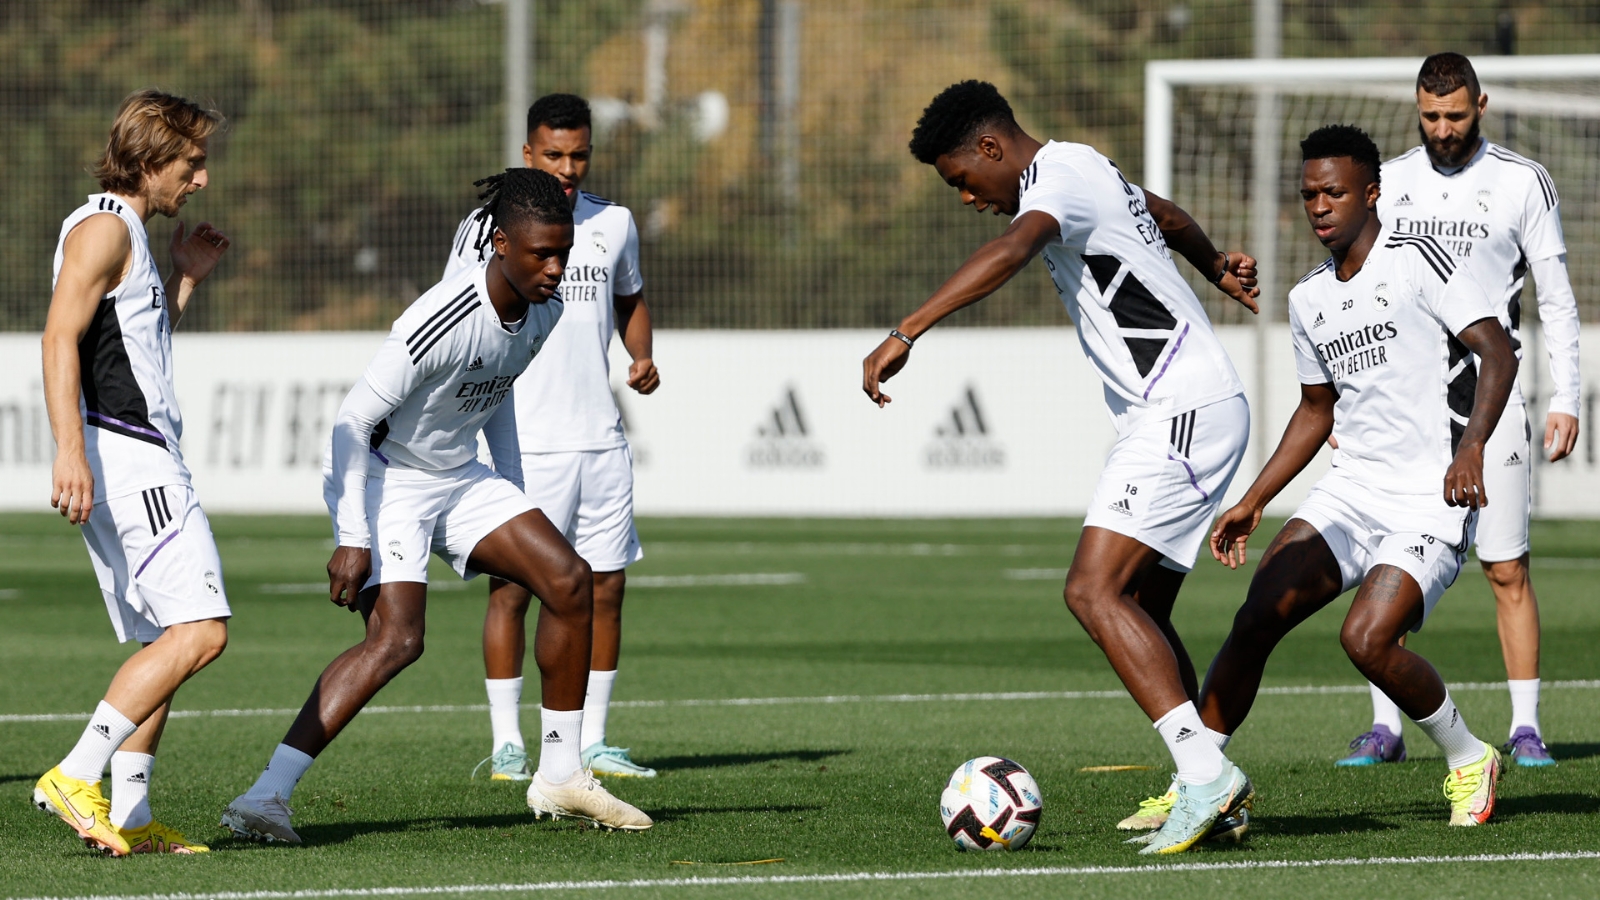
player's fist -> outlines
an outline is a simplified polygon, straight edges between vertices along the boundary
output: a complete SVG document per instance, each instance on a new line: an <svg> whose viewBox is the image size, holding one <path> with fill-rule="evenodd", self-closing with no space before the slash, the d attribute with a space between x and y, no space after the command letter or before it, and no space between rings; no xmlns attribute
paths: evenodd
<svg viewBox="0 0 1600 900"><path fill-rule="evenodd" d="M219 260L231 245L230 239L208 222L202 223L191 233L185 235L185 225L180 219L173 234L170 246L174 270L196 286L210 274Z"/></svg>
<svg viewBox="0 0 1600 900"><path fill-rule="evenodd" d="M1444 499L1448 505L1476 509L1486 506L1489 502L1484 488L1483 469L1483 449L1481 445L1462 443L1445 474Z"/></svg>
<svg viewBox="0 0 1600 900"><path fill-rule="evenodd" d="M911 348L899 338L892 336L883 341L878 348L863 361L863 389L867 396L881 408L893 399L881 391L881 383L889 379L902 370L908 361Z"/></svg>
<svg viewBox="0 0 1600 900"><path fill-rule="evenodd" d="M359 610L358 596L371 572L371 557L369 548L338 546L326 567L330 580L330 601L353 611Z"/></svg>
<svg viewBox="0 0 1600 900"><path fill-rule="evenodd" d="M1260 509L1242 502L1225 511L1216 521L1209 543L1213 557L1233 570L1246 563L1246 546L1248 538L1259 525L1262 514Z"/></svg>
<svg viewBox="0 0 1600 900"><path fill-rule="evenodd" d="M1220 289L1254 313L1258 313L1259 309L1255 298L1259 296L1257 260L1243 252L1229 251L1224 254L1223 270L1217 284Z"/></svg>
<svg viewBox="0 0 1600 900"><path fill-rule="evenodd" d="M72 525L82 525L88 521L93 504L94 478L86 458L81 452L75 454L63 452L58 454L53 465L51 505L59 511Z"/></svg>
<svg viewBox="0 0 1600 900"><path fill-rule="evenodd" d="M652 359L646 357L634 360L630 366L626 384L640 394L648 395L658 388L660 384L659 373Z"/></svg>

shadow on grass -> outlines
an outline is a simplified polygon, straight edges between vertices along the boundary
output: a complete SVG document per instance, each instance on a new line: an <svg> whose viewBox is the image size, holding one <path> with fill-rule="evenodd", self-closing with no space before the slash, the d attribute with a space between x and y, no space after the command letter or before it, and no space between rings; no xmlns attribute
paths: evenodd
<svg viewBox="0 0 1600 900"><path fill-rule="evenodd" d="M832 750L803 750L745 753L687 755L670 757L650 758L644 761L660 770L666 771L731 767L788 761L809 763L816 762L851 753L851 750L836 749Z"/></svg>
<svg viewBox="0 0 1600 900"><path fill-rule="evenodd" d="M1565 760L1586 759L1600 756L1600 743L1588 742L1586 743L1551 743L1546 746L1553 757L1559 760Z"/></svg>
<svg viewBox="0 0 1600 900"><path fill-rule="evenodd" d="M1600 812L1600 796L1574 793L1554 793L1517 797L1503 797L1498 799L1494 813L1496 819L1526 815L1543 814L1590 815Z"/></svg>
<svg viewBox="0 0 1600 900"><path fill-rule="evenodd" d="M10 774L6 775L0 775L0 784L5 784L9 783L37 781L42 776L39 774Z"/></svg>
<svg viewBox="0 0 1600 900"><path fill-rule="evenodd" d="M1282 815L1262 816L1252 819L1251 828L1254 833L1290 836L1311 836L1395 830L1402 826L1375 818L1367 814L1350 814L1318 815Z"/></svg>
<svg viewBox="0 0 1600 900"><path fill-rule="evenodd" d="M659 808L653 808L645 810L657 823L679 821L705 815L722 815L733 814L744 815L764 813L800 813L824 809L819 805L750 805L748 806L694 806Z"/></svg>

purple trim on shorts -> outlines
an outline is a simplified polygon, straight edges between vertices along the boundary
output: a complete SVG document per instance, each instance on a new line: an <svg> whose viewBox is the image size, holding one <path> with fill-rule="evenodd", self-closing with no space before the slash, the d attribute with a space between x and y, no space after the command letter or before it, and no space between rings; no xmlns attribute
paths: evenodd
<svg viewBox="0 0 1600 900"><path fill-rule="evenodd" d="M123 429L147 436L157 441L164 447L167 443L164 435L157 431L133 425L115 418L91 411L86 416L91 422L98 421Z"/></svg>
<svg viewBox="0 0 1600 900"><path fill-rule="evenodd" d="M174 529L171 533L159 543L146 558L134 574L135 578L140 575L160 551L180 533L182 529Z"/></svg>
<svg viewBox="0 0 1600 900"><path fill-rule="evenodd" d="M1198 485L1197 479L1194 471L1188 462L1184 460L1174 456L1169 453L1167 457L1169 461L1177 461L1183 466L1188 474L1191 485L1197 492L1199 492L1204 500L1209 501L1209 494Z"/></svg>
<svg viewBox="0 0 1600 900"><path fill-rule="evenodd" d="M368 451L386 466L390 464L390 460L375 448L370 448Z"/></svg>
<svg viewBox="0 0 1600 900"><path fill-rule="evenodd" d="M1172 349L1158 374L1148 385L1143 395L1143 399L1148 399L1154 386L1164 375L1173 359L1181 348L1182 343L1190 328L1190 324L1186 322L1183 330L1178 336Z"/></svg>

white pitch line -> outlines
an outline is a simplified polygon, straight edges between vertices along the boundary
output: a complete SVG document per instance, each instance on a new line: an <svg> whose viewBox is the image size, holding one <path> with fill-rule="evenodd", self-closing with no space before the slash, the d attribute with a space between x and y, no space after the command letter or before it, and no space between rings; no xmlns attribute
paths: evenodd
<svg viewBox="0 0 1600 900"><path fill-rule="evenodd" d="M664 588L718 586L785 585L804 584L807 580L806 574L796 572L779 573L747 573L700 575L679 575L635 576L627 579L627 588Z"/></svg>
<svg viewBox="0 0 1600 900"><path fill-rule="evenodd" d="M1003 702L1009 701L1126 699L1129 695L1122 690L1090 691L987 692L923 694L793 696L787 697L654 700L612 701L612 708L736 707L886 703ZM1305 685L1267 687L1260 690L1259 695L1276 696L1364 694L1370 690L1366 685ZM299 709L246 708L242 709L176 710L168 718L219 718L280 716L297 714ZM426 714L484 712L490 708L484 704L451 705L369 706L361 714ZM0 723L87 721L91 713L76 713L10 714L0 715ZM1506 682L1449 683L1448 688L1453 693L1507 690ZM1544 689L1600 690L1600 679L1543 682Z"/></svg>
<svg viewBox="0 0 1600 900"><path fill-rule="evenodd" d="M507 894L550 891L685 888L875 882L901 882L1121 875L1165 875L1175 873L1332 868L1377 865L1409 866L1475 863L1541 862L1600 859L1600 851L1326 859L1322 860L1252 860L1120 866L1036 867L926 872L864 872L800 875L739 876L573 881L434 886L213 892L32 897L23 900L312 900L318 898L426 896L448 894Z"/></svg>

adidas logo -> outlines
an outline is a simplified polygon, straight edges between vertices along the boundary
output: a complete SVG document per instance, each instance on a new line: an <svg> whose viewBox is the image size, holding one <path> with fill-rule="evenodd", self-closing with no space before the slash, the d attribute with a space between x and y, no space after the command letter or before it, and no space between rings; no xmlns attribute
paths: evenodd
<svg viewBox="0 0 1600 900"><path fill-rule="evenodd" d="M1312 327L1315 328L1321 327L1325 322L1325 317L1322 312L1318 312L1313 322Z"/></svg>
<svg viewBox="0 0 1600 900"><path fill-rule="evenodd" d="M466 371L474 371L484 369L484 363L481 356L477 356L466 366Z"/></svg>
<svg viewBox="0 0 1600 900"><path fill-rule="evenodd" d="M128 777L126 781L130 783L137 783L142 784L147 783L147 779L144 773L140 772L136 772Z"/></svg>
<svg viewBox="0 0 1600 900"><path fill-rule="evenodd" d="M1413 202L1409 196L1409 194L1403 194L1395 203L1396 206L1409 206L1413 205Z"/></svg>
<svg viewBox="0 0 1600 900"><path fill-rule="evenodd" d="M547 744L561 743L562 739L557 731L553 730L543 737L543 742Z"/></svg>
<svg viewBox="0 0 1600 900"><path fill-rule="evenodd" d="M1174 743L1181 743L1198 735L1196 731L1183 726L1174 738Z"/></svg>
<svg viewBox="0 0 1600 900"><path fill-rule="evenodd" d="M95 724L92 729L102 737L109 740L110 735L109 730L109 726L102 724Z"/></svg>
<svg viewBox="0 0 1600 900"><path fill-rule="evenodd" d="M1124 498L1109 504L1108 508L1112 511L1117 512L1123 515L1132 516L1131 506L1126 498Z"/></svg>
<svg viewBox="0 0 1600 900"><path fill-rule="evenodd" d="M1424 559L1425 548L1421 545L1414 545L1416 546L1407 547L1405 552L1411 555L1419 561L1423 561Z"/></svg>
<svg viewBox="0 0 1600 900"><path fill-rule="evenodd" d="M1503 464L1505 467L1521 465L1523 461L1518 452L1514 451L1508 459Z"/></svg>

